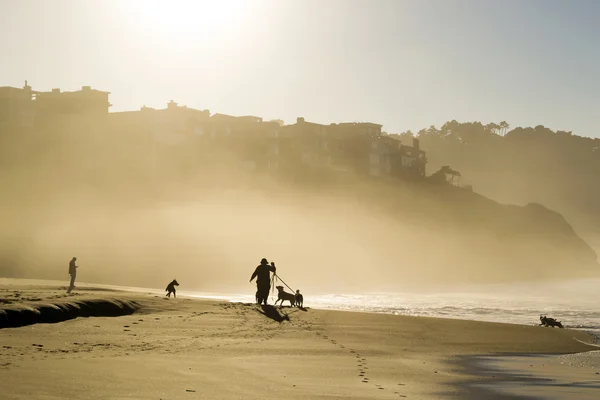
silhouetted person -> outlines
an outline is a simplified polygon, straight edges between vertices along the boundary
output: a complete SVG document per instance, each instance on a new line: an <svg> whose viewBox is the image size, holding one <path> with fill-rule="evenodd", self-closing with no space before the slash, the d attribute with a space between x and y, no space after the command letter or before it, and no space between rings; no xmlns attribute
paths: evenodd
<svg viewBox="0 0 600 400"><path fill-rule="evenodd" d="M173 281L169 283L165 290L167 291L166 297L170 297L170 296L172 292L174 298L176 298L176 290L175 286L179 286L178 282L174 279Z"/></svg>
<svg viewBox="0 0 600 400"><path fill-rule="evenodd" d="M250 279L250 282L252 282L256 276L257 280L257 287L256 298L257 304L262 304L267 305L267 301L269 293L271 286L271 279L270 272L276 273L276 268L273 262L269 266L267 259L263 258L259 266L257 266L255 270Z"/></svg>
<svg viewBox="0 0 600 400"><path fill-rule="evenodd" d="M69 288L68 287L67 293L70 293L75 287L76 271L77 273L76 257L73 257L71 261L69 263L69 274L71 277Z"/></svg>

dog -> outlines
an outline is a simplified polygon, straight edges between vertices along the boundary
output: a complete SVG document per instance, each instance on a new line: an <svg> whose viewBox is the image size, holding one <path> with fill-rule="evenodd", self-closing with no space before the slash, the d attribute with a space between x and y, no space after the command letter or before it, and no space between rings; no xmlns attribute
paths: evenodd
<svg viewBox="0 0 600 400"><path fill-rule="evenodd" d="M297 307L302 308L303 308L303 296L298 289L295 294L295 302Z"/></svg>
<svg viewBox="0 0 600 400"><path fill-rule="evenodd" d="M541 326L550 327L557 327L562 329L563 327L562 323L553 318L549 318L545 316L540 316Z"/></svg>
<svg viewBox="0 0 600 400"><path fill-rule="evenodd" d="M289 301L291 306L295 306L295 303L296 299L295 295L291 293L285 292L283 286L275 286L278 290L278 298L275 302L274 305L276 305L278 301L281 301L281 306L283 306L283 302L287 300L288 301Z"/></svg>
<svg viewBox="0 0 600 400"><path fill-rule="evenodd" d="M174 279L173 281L169 283L165 290L166 291L167 291L166 297L170 297L171 293L173 294L174 298L176 298L176 291L175 286L179 286L179 283Z"/></svg>

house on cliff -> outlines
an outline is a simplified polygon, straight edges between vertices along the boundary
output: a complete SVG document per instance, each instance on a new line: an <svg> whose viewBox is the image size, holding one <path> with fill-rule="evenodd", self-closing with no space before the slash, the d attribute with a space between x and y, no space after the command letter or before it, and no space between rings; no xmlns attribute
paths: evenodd
<svg viewBox="0 0 600 400"><path fill-rule="evenodd" d="M426 175L426 168L427 160L426 153L420 147L419 138L413 138L413 146L403 145L399 140L393 139L399 143L399 147L395 148L392 156L391 175L402 178L424 178Z"/></svg>
<svg viewBox="0 0 600 400"><path fill-rule="evenodd" d="M94 118L104 118L108 115L111 105L109 101L110 92L93 89L89 86L83 86L81 90L68 92L64 92L57 88L49 92L38 92L34 100L35 110L37 119L51 119L58 116L65 117L71 117L78 116Z"/></svg>
<svg viewBox="0 0 600 400"><path fill-rule="evenodd" d="M208 119L210 115L210 110L200 110L178 105L177 103L171 100L164 109L159 109L143 106L140 110L110 113L111 127L116 130L125 132L129 135L133 135L142 140L153 140L159 144L176 145L185 142L190 136L201 134L203 131L204 124Z"/></svg>
<svg viewBox="0 0 600 400"><path fill-rule="evenodd" d="M295 124L286 125L281 128L281 134L279 137L279 142L281 157L281 168L288 169L292 169L305 167L314 168L329 168L331 164L330 144L332 139L332 133L330 126L316 123L308 122L302 117L298 117Z"/></svg>
<svg viewBox="0 0 600 400"><path fill-rule="evenodd" d="M382 132L382 125L366 122L338 123L326 125L308 122L300 116L294 124L284 126L279 140L281 149L281 161L291 168L300 168L304 167L321 168L337 171L354 173L360 175L374 177L393 176L401 178L424 177L426 168L427 159L424 151L420 149L418 139L414 139L412 146L404 145L393 135L388 135Z"/></svg>
<svg viewBox="0 0 600 400"><path fill-rule="evenodd" d="M110 107L109 97L110 93L94 89L89 86L84 86L78 91L64 92L59 89L53 89L49 92L33 91L26 81L23 88L5 87L0 87L0 124L10 124L14 126L27 127L33 128L37 125L58 122L69 124L86 123L84 122L96 123L105 121Z"/></svg>
<svg viewBox="0 0 600 400"><path fill-rule="evenodd" d="M38 92L33 91L26 81L23 88L7 87L0 87L0 126L5 125L10 125L20 127L33 127L35 120L35 114L33 101Z"/></svg>
<svg viewBox="0 0 600 400"><path fill-rule="evenodd" d="M241 161L243 168L249 170L273 170L279 168L280 147L279 139L281 126L278 121L263 121L262 117L250 116L234 116L223 114L215 114L208 119L206 126L208 145L212 148L217 148L221 151L226 151Z"/></svg>

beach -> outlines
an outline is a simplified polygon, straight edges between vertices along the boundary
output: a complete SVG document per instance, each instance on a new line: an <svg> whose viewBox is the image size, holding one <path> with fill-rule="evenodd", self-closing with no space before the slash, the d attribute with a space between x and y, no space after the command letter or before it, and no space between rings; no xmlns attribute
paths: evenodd
<svg viewBox="0 0 600 400"><path fill-rule="evenodd" d="M76 288L69 297L61 287L22 285L0 285L0 320L27 315L28 325L0 329L0 391L2 399L61 399L65 398L98 399L366 399L519 398L520 392L501 389L518 379L526 387L535 380L503 373L518 367L538 366L530 374L556 373L570 383L576 373L589 384L571 387L571 396L586 395L589 385L600 383L600 375L595 374L593 365L560 364L566 372L557 367L548 372L543 370L549 359L537 355L545 354L557 360L563 355L599 349L589 344L593 339L584 332L522 325L342 311L270 307L260 307L254 304L166 297L155 292L137 293L88 287ZM508 358L509 366L500 365L506 358L481 359L493 355L535 355L535 359ZM34 323L49 311L54 323ZM90 316L76 318L77 313Z"/></svg>

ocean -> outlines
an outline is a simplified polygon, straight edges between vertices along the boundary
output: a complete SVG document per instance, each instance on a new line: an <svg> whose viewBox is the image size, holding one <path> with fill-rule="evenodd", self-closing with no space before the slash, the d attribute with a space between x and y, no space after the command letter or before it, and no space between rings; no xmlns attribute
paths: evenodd
<svg viewBox="0 0 600 400"><path fill-rule="evenodd" d="M488 285L466 286L429 291L395 293L317 294L303 293L305 306L320 309L371 312L399 315L422 316L520 324L525 325L539 325L539 315L546 315L562 322L565 327L587 331L600 338L600 278L548 283L527 283L504 285ZM182 291L182 294L194 297L218 299L243 302L254 302L254 293L240 294L227 294L190 292Z"/></svg>

